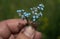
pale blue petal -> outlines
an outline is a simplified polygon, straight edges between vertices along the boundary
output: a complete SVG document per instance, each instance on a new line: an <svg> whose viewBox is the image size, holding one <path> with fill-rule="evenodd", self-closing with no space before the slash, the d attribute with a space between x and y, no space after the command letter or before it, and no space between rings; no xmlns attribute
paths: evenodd
<svg viewBox="0 0 60 39"><path fill-rule="evenodd" d="M42 12L43 10L45 9L41 7Z"/></svg>
<svg viewBox="0 0 60 39"><path fill-rule="evenodd" d="M25 14L26 17L30 17L29 16L28 12L27 14Z"/></svg>
<svg viewBox="0 0 60 39"><path fill-rule="evenodd" d="M36 17L37 18L39 18L38 14Z"/></svg>
<svg viewBox="0 0 60 39"><path fill-rule="evenodd" d="M37 8L40 9L39 5Z"/></svg>
<svg viewBox="0 0 60 39"><path fill-rule="evenodd" d="M33 10L31 7L30 10Z"/></svg>
<svg viewBox="0 0 60 39"><path fill-rule="evenodd" d="M43 4L39 4L39 6L44 7L44 5Z"/></svg>
<svg viewBox="0 0 60 39"><path fill-rule="evenodd" d="M27 16L27 14L24 15Z"/></svg>
<svg viewBox="0 0 60 39"><path fill-rule="evenodd" d="M27 12L22 13L25 15L26 13Z"/></svg>
<svg viewBox="0 0 60 39"><path fill-rule="evenodd" d="M33 16L34 19L36 16Z"/></svg>
<svg viewBox="0 0 60 39"><path fill-rule="evenodd" d="M40 12L39 15L42 16L43 16L42 12Z"/></svg>
<svg viewBox="0 0 60 39"><path fill-rule="evenodd" d="M18 13L22 11L21 10L17 10Z"/></svg>

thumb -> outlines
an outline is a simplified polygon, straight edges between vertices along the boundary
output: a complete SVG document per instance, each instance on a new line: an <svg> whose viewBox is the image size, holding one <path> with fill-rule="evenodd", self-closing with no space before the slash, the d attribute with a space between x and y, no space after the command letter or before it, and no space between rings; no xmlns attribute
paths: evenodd
<svg viewBox="0 0 60 39"><path fill-rule="evenodd" d="M30 27L26 27L23 29L21 31L18 35L16 39L33 39L35 30L33 29L31 28L33 27L28 26Z"/></svg>
<svg viewBox="0 0 60 39"><path fill-rule="evenodd" d="M23 33L27 36L31 38L33 38L35 33L35 29L30 26L26 27L25 26Z"/></svg>

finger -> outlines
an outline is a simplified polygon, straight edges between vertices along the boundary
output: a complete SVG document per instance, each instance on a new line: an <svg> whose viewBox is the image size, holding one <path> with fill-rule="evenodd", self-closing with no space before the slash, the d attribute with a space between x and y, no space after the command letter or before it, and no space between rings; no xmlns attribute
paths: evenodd
<svg viewBox="0 0 60 39"><path fill-rule="evenodd" d="M26 29L22 29L19 33L15 34L13 34L14 38L16 38L19 34L24 32L25 30Z"/></svg>
<svg viewBox="0 0 60 39"><path fill-rule="evenodd" d="M11 32L10 31L6 25L5 22L0 22L0 36L5 39L6 39L10 36Z"/></svg>
<svg viewBox="0 0 60 39"><path fill-rule="evenodd" d="M24 27L19 33L16 39L32 39L34 35L34 29L33 29L30 27Z"/></svg>
<svg viewBox="0 0 60 39"><path fill-rule="evenodd" d="M31 39L31 38L27 36L23 33L20 32L17 36L16 39Z"/></svg>
<svg viewBox="0 0 60 39"><path fill-rule="evenodd" d="M2 39L4 38L0 36L0 39Z"/></svg>
<svg viewBox="0 0 60 39"><path fill-rule="evenodd" d="M19 26L19 22L21 24L20 28L21 30L21 26L22 28L24 24L25 25L27 23L26 20L16 19L11 19L9 20L1 21L0 24L0 36L1 36L6 39L11 35L11 32L15 33L19 31L18 24Z"/></svg>
<svg viewBox="0 0 60 39"><path fill-rule="evenodd" d="M36 32L34 38L35 39L42 39L42 33L37 31Z"/></svg>
<svg viewBox="0 0 60 39"><path fill-rule="evenodd" d="M18 19L10 19L12 20L7 20L6 22L12 33L17 33L20 29L24 27L24 25L28 22L26 20Z"/></svg>
<svg viewBox="0 0 60 39"><path fill-rule="evenodd" d="M24 33L22 34L32 39L34 37L35 31L31 26L27 27L24 27L21 31L20 33Z"/></svg>

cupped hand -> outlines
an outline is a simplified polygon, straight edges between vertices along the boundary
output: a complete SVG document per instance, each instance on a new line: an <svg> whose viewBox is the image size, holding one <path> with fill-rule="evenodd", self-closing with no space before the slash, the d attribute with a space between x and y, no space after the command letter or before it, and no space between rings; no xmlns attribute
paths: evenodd
<svg viewBox="0 0 60 39"><path fill-rule="evenodd" d="M19 39L17 38L21 37L21 39L30 39L30 38L23 34L21 31L25 26L27 23L27 21L26 20L18 19L8 19L10 20L1 21L0 24L0 39ZM37 32L36 30L35 34L34 39L40 39L41 37L41 32Z"/></svg>

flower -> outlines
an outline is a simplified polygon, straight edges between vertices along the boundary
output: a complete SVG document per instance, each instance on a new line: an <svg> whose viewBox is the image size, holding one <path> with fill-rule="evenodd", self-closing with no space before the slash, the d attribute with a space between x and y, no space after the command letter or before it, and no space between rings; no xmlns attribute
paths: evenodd
<svg viewBox="0 0 60 39"><path fill-rule="evenodd" d="M44 7L44 5L43 4L39 4L39 6Z"/></svg>
<svg viewBox="0 0 60 39"><path fill-rule="evenodd" d="M20 13L21 11L22 10L17 10L17 13Z"/></svg>
<svg viewBox="0 0 60 39"><path fill-rule="evenodd" d="M33 21L36 21L36 19L33 19Z"/></svg>
<svg viewBox="0 0 60 39"><path fill-rule="evenodd" d="M33 18L37 17L35 16L34 14Z"/></svg>
<svg viewBox="0 0 60 39"><path fill-rule="evenodd" d="M30 10L33 10L31 7Z"/></svg>
<svg viewBox="0 0 60 39"><path fill-rule="evenodd" d="M38 15L38 16L42 16L43 15L41 11Z"/></svg>
<svg viewBox="0 0 60 39"><path fill-rule="evenodd" d="M33 13L36 15L37 15L37 13Z"/></svg>
<svg viewBox="0 0 60 39"><path fill-rule="evenodd" d="M39 5L37 8L40 9Z"/></svg>
<svg viewBox="0 0 60 39"><path fill-rule="evenodd" d="M24 15L27 17L29 17L29 14L27 13Z"/></svg>
<svg viewBox="0 0 60 39"><path fill-rule="evenodd" d="M44 9L42 6L41 8L42 12Z"/></svg>
<svg viewBox="0 0 60 39"><path fill-rule="evenodd" d="M28 12L24 12L23 15L24 15Z"/></svg>
<svg viewBox="0 0 60 39"><path fill-rule="evenodd" d="M40 10L44 11L42 10L44 10L44 5L43 4L39 4Z"/></svg>
<svg viewBox="0 0 60 39"><path fill-rule="evenodd" d="M37 14L36 16L37 20L39 17Z"/></svg>
<svg viewBox="0 0 60 39"><path fill-rule="evenodd" d="M27 13L30 15L31 15L31 13Z"/></svg>

